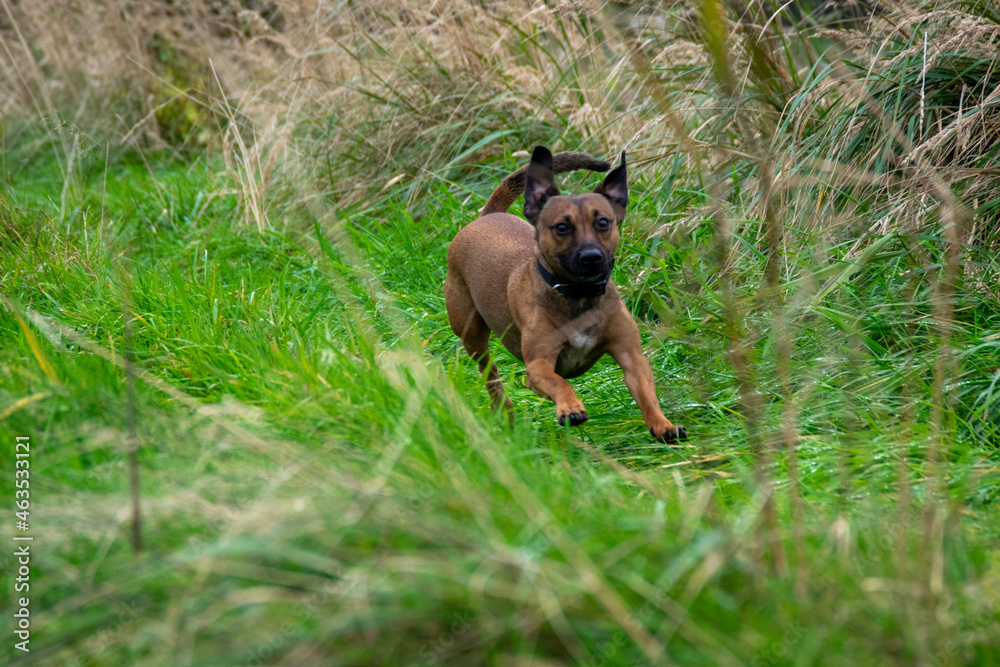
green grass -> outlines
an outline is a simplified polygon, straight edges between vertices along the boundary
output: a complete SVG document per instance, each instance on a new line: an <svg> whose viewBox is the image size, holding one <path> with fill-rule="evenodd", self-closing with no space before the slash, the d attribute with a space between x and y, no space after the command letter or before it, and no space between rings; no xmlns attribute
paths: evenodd
<svg viewBox="0 0 1000 667"><path fill-rule="evenodd" d="M0 643L0 663L47 665L778 665L993 664L1000 661L1000 304L996 234L996 12L981 2L901 5L856 34L823 32L801 12L771 17L784 3L752 3L742 22L726 3L690 3L716 16L705 30L679 7L615 6L598 13L515 4L486 13L468 4L346 3L315 12L290 2L284 32L260 40L223 31L187 31L198 8L177 2L177 16L122 26L95 12L92 37L141 63L150 34L160 50L152 71L110 68L93 78L95 47L37 3L21 2L11 16L33 47L2 56L0 80L40 107L2 115L0 146L0 497L14 504L14 438L31 438L31 654ZM692 434L682 447L652 443L616 366L607 359L573 382L591 417L581 428L558 427L552 406L526 389L524 368L496 343L493 350L516 411L512 429L491 413L483 381L448 326L443 297L447 243L477 212L491 189L535 143L608 154L629 150L631 198L613 278L640 327L665 413ZM133 413L141 493L143 549L132 550L128 483ZM595 175L562 177L564 192L593 188ZM210 56L224 75L208 86ZM66 50L51 53L48 25ZM141 371L130 390L129 356ZM13 592L11 568L0 579Z"/></svg>
<svg viewBox="0 0 1000 667"><path fill-rule="evenodd" d="M633 170L633 203L613 277L640 323L666 413L693 434L683 448L651 443L616 366L605 361L575 384L592 417L582 428L559 428L551 406L525 389L523 368L497 346L498 363L518 413L510 431L491 415L482 381L447 326L442 290L447 243L483 202L460 187L430 187L419 213L391 196L372 208L262 234L241 225L237 203L211 161L123 155L107 166L99 155L79 165L70 185L43 149L7 155L15 180L0 208L0 281L11 306L0 308L0 431L7 463L17 434L32 437L32 652L21 656L8 635L0 654L21 664L138 665L343 664L640 664L668 659L679 664L990 664L998 657L998 462L996 369L1000 304L969 275L958 292L954 330L957 370L949 382L940 467L927 459L938 332L931 314L941 243L932 235L888 239L848 262L848 247L810 228L793 229L784 266L793 399L783 399L772 307L760 295L764 225L751 218L739 223L728 287L719 282L713 224L707 220L666 237L649 234L665 221L690 219L706 200L690 173L660 181ZM128 390L122 368L33 323L36 312L122 358L130 316L138 365L201 403L195 411L139 379L135 394L145 548L134 555L128 539ZM759 408L752 422L732 359L725 304L734 303ZM754 446L777 441L790 404L798 438L793 479L784 448L762 471ZM964 250L967 265L995 279L997 260L973 246ZM3 475L3 498L13 498L12 474Z"/></svg>

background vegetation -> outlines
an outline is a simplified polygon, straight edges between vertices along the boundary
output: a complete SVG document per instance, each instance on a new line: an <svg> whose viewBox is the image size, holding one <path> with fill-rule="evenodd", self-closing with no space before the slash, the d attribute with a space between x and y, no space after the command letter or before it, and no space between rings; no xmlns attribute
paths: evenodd
<svg viewBox="0 0 1000 667"><path fill-rule="evenodd" d="M43 665L564 664L805 665L992 664L1000 660L1000 454L1000 302L997 253L1000 204L1000 14L990 0L660 3L268 0L0 1L0 459L11 472L15 435L31 437L32 651L22 655L9 632L0 650L5 661ZM491 416L482 380L448 328L442 291L447 243L535 144L605 156L628 150L633 199L613 277L640 323L665 412L693 435L682 447L652 444L615 365L605 362L575 383L592 419L575 430L556 426L552 407L524 388L523 369L499 347L496 357L518 413L512 430ZM564 190L580 191L596 178L565 177ZM141 504L141 545L133 533L132 500ZM5 567L5 617L13 610L13 583ZM13 471L0 484L13 503Z"/></svg>

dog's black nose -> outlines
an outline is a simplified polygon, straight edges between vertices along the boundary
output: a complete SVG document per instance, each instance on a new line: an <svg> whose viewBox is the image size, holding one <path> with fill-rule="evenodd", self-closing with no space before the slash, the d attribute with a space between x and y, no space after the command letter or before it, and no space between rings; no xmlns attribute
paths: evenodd
<svg viewBox="0 0 1000 667"><path fill-rule="evenodd" d="M603 253L599 247L595 245L589 245L582 247L578 255L578 259L581 264L585 266L595 266L600 263L603 257Z"/></svg>

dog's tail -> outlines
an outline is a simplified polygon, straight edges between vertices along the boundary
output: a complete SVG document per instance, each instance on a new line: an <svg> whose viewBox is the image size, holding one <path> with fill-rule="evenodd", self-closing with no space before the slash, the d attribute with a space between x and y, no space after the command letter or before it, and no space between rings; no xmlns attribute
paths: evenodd
<svg viewBox="0 0 1000 667"><path fill-rule="evenodd" d="M480 215L485 215L491 213L506 212L519 195L523 193L525 186L525 178L528 167L527 164L511 174L500 183L490 196ZM611 165L605 161L599 160L585 153L569 151L553 154L553 172L557 174L582 169L600 172L605 172L609 170Z"/></svg>

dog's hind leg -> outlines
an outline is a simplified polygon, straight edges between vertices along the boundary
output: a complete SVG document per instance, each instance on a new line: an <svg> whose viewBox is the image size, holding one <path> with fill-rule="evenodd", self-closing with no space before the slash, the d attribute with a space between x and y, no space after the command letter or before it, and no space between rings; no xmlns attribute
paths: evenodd
<svg viewBox="0 0 1000 667"><path fill-rule="evenodd" d="M449 274L446 280L446 306L452 331L460 338L468 354L478 362L480 372L486 376L486 385L491 397L491 407L495 413L502 407L510 416L510 422L514 421L511 412L513 408L511 401L506 397L496 364L491 361L489 350L490 330L485 321L476 309L471 296L463 283Z"/></svg>

